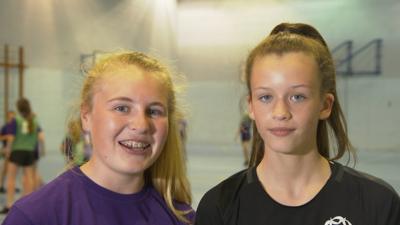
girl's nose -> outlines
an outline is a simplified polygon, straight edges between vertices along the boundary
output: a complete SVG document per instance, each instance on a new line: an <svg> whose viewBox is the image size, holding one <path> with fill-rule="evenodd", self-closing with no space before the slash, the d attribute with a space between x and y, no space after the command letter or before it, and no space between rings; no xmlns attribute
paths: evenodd
<svg viewBox="0 0 400 225"><path fill-rule="evenodd" d="M129 122L129 129L134 130L140 133L146 133L149 131L150 127L150 122L148 117L145 112L139 112L132 116Z"/></svg>
<svg viewBox="0 0 400 225"><path fill-rule="evenodd" d="M285 100L277 100L274 105L273 108L273 119L280 120L287 120L291 118L291 115L288 104Z"/></svg>

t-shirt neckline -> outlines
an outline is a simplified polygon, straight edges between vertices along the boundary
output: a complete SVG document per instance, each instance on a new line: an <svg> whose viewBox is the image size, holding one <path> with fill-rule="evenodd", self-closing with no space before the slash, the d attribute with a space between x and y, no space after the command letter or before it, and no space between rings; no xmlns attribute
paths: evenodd
<svg viewBox="0 0 400 225"><path fill-rule="evenodd" d="M149 193L151 188L149 185L145 184L143 188L139 192L131 194L123 194L115 192L101 186L92 180L87 176L83 173L79 166L77 166L73 168L72 167L72 171L73 175L78 176L80 181L84 184L84 187L88 189L88 191L94 192L100 196L103 197L122 202L127 202L132 203L132 201L140 201L144 199L148 194Z"/></svg>
<svg viewBox="0 0 400 225"><path fill-rule="evenodd" d="M251 174L253 178L249 180L253 180L259 188L261 188L266 198L267 198L271 201L278 206L288 208L298 208L305 207L311 204L319 198L323 193L327 191L328 185L329 187L332 182L334 182L335 178L337 175L338 165L337 163L333 161L329 161L331 172L330 176L324 185L316 195L311 199L303 204L296 206L285 205L281 203L280 203L271 197L265 189L264 189L262 184L258 177L256 170L256 166L251 168Z"/></svg>

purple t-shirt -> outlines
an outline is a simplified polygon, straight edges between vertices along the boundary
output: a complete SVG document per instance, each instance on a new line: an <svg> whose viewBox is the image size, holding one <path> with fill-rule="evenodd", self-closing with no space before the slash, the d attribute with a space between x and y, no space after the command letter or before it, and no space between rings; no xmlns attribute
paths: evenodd
<svg viewBox="0 0 400 225"><path fill-rule="evenodd" d="M146 186L139 193L131 194L121 194L113 192L100 186L85 176L79 168L76 167L67 171L39 190L21 199L14 204L4 221L2 225L108 225L183 225L184 223L178 220L167 206L160 194L152 186ZM191 210L191 207L185 204L176 204L177 209ZM186 216L193 222L194 218L194 210Z"/></svg>

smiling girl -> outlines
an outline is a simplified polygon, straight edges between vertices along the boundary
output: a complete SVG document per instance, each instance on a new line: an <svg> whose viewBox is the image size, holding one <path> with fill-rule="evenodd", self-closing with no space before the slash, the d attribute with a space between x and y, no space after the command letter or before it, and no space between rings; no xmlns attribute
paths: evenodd
<svg viewBox="0 0 400 225"><path fill-rule="evenodd" d="M255 123L252 154L249 168L230 177L206 193L197 208L196 225L220 225L225 224L248 225L263 225L274 224L297 225L311 224L320 225L348 225L355 224L393 225L400 224L400 198L391 186L379 179L335 162L345 154L354 154L346 131L346 125L336 92L335 69L331 55L325 42L317 30L308 24L292 24L284 23L275 27L269 36L253 49L247 59L246 70L246 79L248 91L249 114ZM334 150L329 149L334 146Z"/></svg>
<svg viewBox="0 0 400 225"><path fill-rule="evenodd" d="M131 224L172 225L192 224L194 213L190 206L191 196L183 159L177 124L179 112L176 102L174 88L169 71L155 59L138 52L127 52L113 54L95 65L88 73L81 92L80 119L71 121L70 127L77 128L72 135L78 138L83 131L90 134L93 152L89 161L80 167L75 167L67 171L37 192L15 203L3 224L10 224L65 225L69 224L80 225L108 225L112 224L125 225Z"/></svg>

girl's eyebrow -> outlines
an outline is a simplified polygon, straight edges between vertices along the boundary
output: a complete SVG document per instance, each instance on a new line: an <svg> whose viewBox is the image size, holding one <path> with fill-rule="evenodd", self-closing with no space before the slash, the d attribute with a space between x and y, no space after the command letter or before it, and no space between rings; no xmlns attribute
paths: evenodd
<svg viewBox="0 0 400 225"><path fill-rule="evenodd" d="M271 88L264 86L257 86L259 87L255 87L254 90L270 90Z"/></svg>
<svg viewBox="0 0 400 225"><path fill-rule="evenodd" d="M311 87L310 85L304 84L300 84L296 85L292 85L290 88L294 89L299 88L306 88L310 89ZM259 87L255 87L254 90L269 90L272 88L265 86L257 86Z"/></svg>
<svg viewBox="0 0 400 225"><path fill-rule="evenodd" d="M159 102L155 101L157 102L153 102L149 105L155 106L159 106L165 108L165 105L163 103Z"/></svg>
<svg viewBox="0 0 400 225"><path fill-rule="evenodd" d="M120 96L122 97L116 97L109 100L106 102L121 101L132 102L133 100L127 97Z"/></svg>
<svg viewBox="0 0 400 225"><path fill-rule="evenodd" d="M122 96L120 97L116 97L109 100L107 102L119 101L128 102L133 102L133 100L131 98ZM162 108L166 108L166 107L162 102L154 101L153 103L152 101L150 105L164 107Z"/></svg>
<svg viewBox="0 0 400 225"><path fill-rule="evenodd" d="M294 89L299 88L311 88L311 86L306 84L297 84L299 85L294 85L290 87Z"/></svg>

